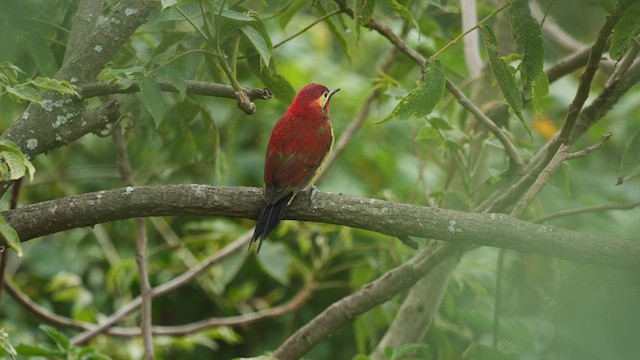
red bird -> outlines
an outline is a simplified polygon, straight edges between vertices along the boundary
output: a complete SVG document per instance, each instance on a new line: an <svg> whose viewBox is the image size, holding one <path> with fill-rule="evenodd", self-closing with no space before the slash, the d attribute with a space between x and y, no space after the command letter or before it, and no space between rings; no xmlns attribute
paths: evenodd
<svg viewBox="0 0 640 360"><path fill-rule="evenodd" d="M263 241L269 234L281 221L287 207L298 193L312 186L329 155L334 142L332 126L328 115L330 98L341 89L330 90L325 86L312 83L301 89L294 99L288 110L277 122L272 132L266 154L263 192L265 203L260 215L249 248L259 238L258 253Z"/></svg>

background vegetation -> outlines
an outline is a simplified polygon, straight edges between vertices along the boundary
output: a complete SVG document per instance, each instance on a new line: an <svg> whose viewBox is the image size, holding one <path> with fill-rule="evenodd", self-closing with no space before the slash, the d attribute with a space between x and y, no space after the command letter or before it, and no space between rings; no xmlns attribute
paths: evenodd
<svg viewBox="0 0 640 360"><path fill-rule="evenodd" d="M3 131L0 153L5 187L1 233L23 257L5 247L0 312L0 354L5 357L215 359L265 356L317 359L630 359L639 353L638 211L640 192L636 178L640 156L637 44L639 3L632 1L566 1L440 0L274 1L4 0L0 14L0 121ZM257 253L245 251L260 204L261 185L264 153L274 122L284 113L297 90L311 81L342 90L332 100L330 113L337 140L335 157L318 185L321 192L311 208L296 201L287 216L304 221L284 221ZM478 23L482 31L460 36ZM91 331L112 319L115 326ZM525 221L489 213L508 213ZM22 240L20 248L8 223Z"/></svg>

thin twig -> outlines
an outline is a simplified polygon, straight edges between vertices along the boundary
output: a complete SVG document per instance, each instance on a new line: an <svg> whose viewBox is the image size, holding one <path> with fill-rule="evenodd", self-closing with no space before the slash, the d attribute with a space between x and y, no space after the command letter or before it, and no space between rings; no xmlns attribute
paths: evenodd
<svg viewBox="0 0 640 360"><path fill-rule="evenodd" d="M446 83L446 87L453 96L457 99L459 104L465 108L475 116L477 120L485 126L488 130L492 132L503 145L507 155L517 169L524 167L524 162L518 153L517 149L511 140L503 130L481 110L456 86L451 81L447 80Z"/></svg>
<svg viewBox="0 0 640 360"><path fill-rule="evenodd" d="M140 284L140 291L142 299L141 314L141 326L145 356L145 360L151 360L155 359L153 346L152 323L152 304L151 287L148 275L147 259L146 255L147 251L147 234L144 219L139 217L135 219L136 239L136 261L138 269ZM120 123L114 124L113 138L116 149L117 163L122 179L123 184L129 188L133 186L133 176L126 146Z"/></svg>
<svg viewBox="0 0 640 360"><path fill-rule="evenodd" d="M340 8L319 18L314 21L310 24L306 26L302 29L286 38L273 45L273 50L281 46L299 36L314 26L318 24L335 15L339 14L343 12Z"/></svg>
<svg viewBox="0 0 640 360"><path fill-rule="evenodd" d="M437 57L443 52L451 46L457 43L461 39L484 24L493 17L508 7L512 5L511 1L506 3L499 8L495 10L476 24L468 29L458 36L452 40L430 57L433 59Z"/></svg>
<svg viewBox="0 0 640 360"><path fill-rule="evenodd" d="M640 38L636 37L631 43L631 47L616 67L613 73L610 77L605 85L605 88L609 86L613 83L619 80L622 76L626 74L629 69L636 59L638 54L640 51L640 44L637 42Z"/></svg>
<svg viewBox="0 0 640 360"><path fill-rule="evenodd" d="M599 212L613 210L630 210L640 206L640 201L630 203L626 204L612 204L598 205L573 209L566 210L546 215L532 221L536 223L541 223L545 222L559 218L572 216L580 214L595 212Z"/></svg>
<svg viewBox="0 0 640 360"><path fill-rule="evenodd" d="M281 316L285 314L294 312L304 305L310 298L315 288L315 283L308 283L292 298L283 304L267 309L235 316L223 317L213 317L182 325L164 326L153 326L152 331L153 335L182 336L221 326L246 326L261 321ZM7 279L7 290L14 300L25 309L47 323L68 328L89 331L94 330L97 325L64 317L52 312L36 303L17 287L11 280ZM111 335L126 337L140 336L142 330L138 327L113 327L103 331Z"/></svg>
<svg viewBox="0 0 640 360"><path fill-rule="evenodd" d="M251 238L253 232L253 228L214 254L210 256L197 265L180 275L165 283L154 288L151 292L151 296L154 298L162 296L188 284L213 265L225 259L240 249L244 248ZM85 342L108 329L123 319L127 315L139 308L142 302L141 296L138 296L130 302L119 309L114 313L104 319L94 328L77 335L71 339L71 344L81 344Z"/></svg>
<svg viewBox="0 0 640 360"><path fill-rule="evenodd" d="M569 145L562 144L552 159L539 175L538 177L529 190L516 205L511 212L510 215L518 218L526 208L539 193L548 181L550 177L565 160L569 160L585 156L602 147L607 140L613 135L609 132L601 137L598 142L582 150L572 153L568 153Z"/></svg>
<svg viewBox="0 0 640 360"><path fill-rule="evenodd" d="M587 64L581 75L577 90L574 98L568 109L563 125L558 136L553 139L546 159L551 159L551 153L555 153L561 144L565 144L570 145L570 138L581 110L589 95L591 87L592 81L599 66L600 59L608 45L608 39L615 25L620 18L623 12L623 6L618 3L613 14L608 15L604 23L600 29L592 46Z"/></svg>

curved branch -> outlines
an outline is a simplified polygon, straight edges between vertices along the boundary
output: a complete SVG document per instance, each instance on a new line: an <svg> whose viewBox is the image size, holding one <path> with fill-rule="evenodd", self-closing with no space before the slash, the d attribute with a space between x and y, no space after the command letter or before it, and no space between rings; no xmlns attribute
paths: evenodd
<svg viewBox="0 0 640 360"><path fill-rule="evenodd" d="M131 86L125 89L118 88L117 84L106 81L97 82L84 84L78 87L78 92L84 98L88 98L113 94L128 94L140 91L139 83L136 81L132 82ZM235 91L231 85L214 83L192 80L186 80L187 87L186 92L192 94L236 99ZM243 87L242 90L246 96L250 101L257 100L265 100L272 98L272 93L266 88L260 89ZM157 79L156 82L162 91L169 92L179 92L170 81Z"/></svg>
<svg viewBox="0 0 640 360"><path fill-rule="evenodd" d="M180 275L152 289L151 294L152 298L160 297L172 291L189 283L205 271L214 264L218 263L229 256L247 245L254 230L251 230L209 257ZM97 326L82 333L70 339L72 344L80 344L105 331L121 320L127 315L139 308L142 302L141 295L137 297L100 322Z"/></svg>
<svg viewBox="0 0 640 360"><path fill-rule="evenodd" d="M244 326L267 319L281 316L295 311L304 305L310 298L314 290L314 284L312 283L302 288L295 296L285 303L271 308L251 313L236 316L224 317L213 317L184 325L162 326L153 326L151 332L155 335L182 336L220 326ZM48 323L64 327L81 330L93 330L98 326L87 322L74 320L54 313L34 302L9 279L6 279L6 288L13 299L30 312ZM125 337L141 336L141 329L137 327L114 327L104 330L108 334Z"/></svg>
<svg viewBox="0 0 640 360"><path fill-rule="evenodd" d="M523 221L504 214L480 214L417 206L373 199L324 193L317 193L311 208L303 196L295 199L284 218L289 219L324 222L369 230L396 237L411 236L436 239L455 243L491 246L533 253L575 261L624 268L640 266L640 242L594 235ZM1 213L24 241L44 235L79 227L91 226L99 223L137 217L161 216L213 215L230 217L257 218L262 202L262 192L260 188L196 185L171 185L130 187L84 194L39 203Z"/></svg>

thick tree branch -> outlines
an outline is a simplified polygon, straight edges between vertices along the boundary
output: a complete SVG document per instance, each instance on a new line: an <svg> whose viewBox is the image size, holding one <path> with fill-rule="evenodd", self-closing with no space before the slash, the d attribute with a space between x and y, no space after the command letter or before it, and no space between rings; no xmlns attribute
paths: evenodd
<svg viewBox="0 0 640 360"><path fill-rule="evenodd" d="M323 193L318 193L314 199L313 207L309 207L303 196L294 201L284 218L291 219L323 222L370 230L392 236L413 236L467 244L492 246L556 257L574 261L624 268L640 266L640 243L635 241L605 237L526 222L503 214L480 214L416 206L379 200ZM137 217L158 216L215 215L219 216L257 218L262 201L262 190L257 188L196 185L171 185L167 186L143 186L90 193L39 203L2 213L24 241L44 235L79 227L91 226L98 223Z"/></svg>
<svg viewBox="0 0 640 360"><path fill-rule="evenodd" d="M144 23L153 9L158 6L160 2L149 2L141 0L123 0L114 5L107 17L108 21L103 21L96 25L92 32L83 34L82 41L77 43L71 54L56 74L56 79L69 81L74 84L81 84L93 80L105 65L130 37L139 26ZM12 140L29 157L33 157L43 152L59 147L95 130L88 127L83 116L87 111L84 103L73 98L47 92L43 97L42 105L32 103L18 120L3 134L2 138Z"/></svg>
<svg viewBox="0 0 640 360"><path fill-rule="evenodd" d="M63 63L67 61L78 49L84 40L84 37L92 31L97 21L98 21L103 2L103 0L81 0L78 5L73 21L72 27L68 39L66 46Z"/></svg>
<svg viewBox="0 0 640 360"><path fill-rule="evenodd" d="M139 83L135 80L129 88L123 89L118 88L117 84L106 81L101 81L84 84L78 87L78 91L83 98L88 98L113 94L128 94L140 91ZM187 80L187 93L192 94L236 99L235 91L231 85L214 83L192 80ZM256 100L265 100L272 98L272 94L267 88L251 88L243 87L242 90L247 98L251 101ZM178 92L171 82L166 80L156 79L156 83L160 86L161 90L167 92Z"/></svg>

